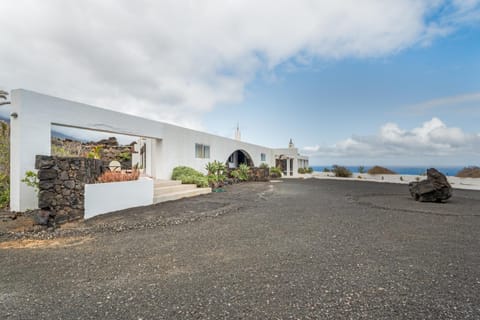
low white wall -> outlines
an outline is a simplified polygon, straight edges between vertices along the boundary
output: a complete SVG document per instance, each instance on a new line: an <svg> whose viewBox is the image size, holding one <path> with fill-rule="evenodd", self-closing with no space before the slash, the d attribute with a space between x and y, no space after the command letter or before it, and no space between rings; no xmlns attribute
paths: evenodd
<svg viewBox="0 0 480 320"><path fill-rule="evenodd" d="M153 179L142 178L141 179L133 181L91 184L85 184L85 213L84 218L87 219L102 214L114 211L135 207L153 204L153 194L154 190L153 185Z"/></svg>

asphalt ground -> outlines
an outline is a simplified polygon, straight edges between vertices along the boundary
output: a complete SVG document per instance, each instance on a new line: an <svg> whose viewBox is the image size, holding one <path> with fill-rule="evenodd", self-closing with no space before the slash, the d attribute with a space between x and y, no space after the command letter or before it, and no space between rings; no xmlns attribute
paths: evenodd
<svg viewBox="0 0 480 320"><path fill-rule="evenodd" d="M0 237L0 319L480 319L480 192L455 190L453 199L445 204L416 202L409 198L408 186L356 181L288 180L277 183L249 183L230 187L224 192L115 213L95 218L69 231L58 231L47 236Z"/></svg>

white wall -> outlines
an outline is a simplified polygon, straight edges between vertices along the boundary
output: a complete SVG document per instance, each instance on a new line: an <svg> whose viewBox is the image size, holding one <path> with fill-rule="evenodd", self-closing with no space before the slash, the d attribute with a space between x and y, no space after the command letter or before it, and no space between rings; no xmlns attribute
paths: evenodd
<svg viewBox="0 0 480 320"><path fill-rule="evenodd" d="M84 202L85 213L84 218L87 219L95 216L101 214L120 210L135 207L149 205L153 204L154 185L152 179L145 178L134 181L118 182L107 183L91 184L85 185L85 204Z"/></svg>
<svg viewBox="0 0 480 320"><path fill-rule="evenodd" d="M159 179L170 179L173 168L179 165L189 166L205 173L204 167L207 163L214 160L225 162L231 153L237 150L244 150L251 156L255 166L260 166L261 153L265 153L267 158L265 162L270 166L274 165L274 150L269 148L193 130L100 108L45 95L21 89L12 90L12 102L11 111L18 113L18 118L11 120L11 197L10 206L13 211L24 211L30 208L36 208L38 200L33 190L20 181L28 170L34 170L35 155L50 155L51 124L53 124L151 138L147 148L147 166L147 174ZM195 159L195 143L202 143L210 146L210 159Z"/></svg>

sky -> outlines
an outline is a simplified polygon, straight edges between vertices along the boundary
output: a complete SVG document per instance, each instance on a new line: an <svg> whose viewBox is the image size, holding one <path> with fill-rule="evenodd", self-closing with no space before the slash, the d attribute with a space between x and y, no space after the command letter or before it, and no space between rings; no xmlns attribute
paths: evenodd
<svg viewBox="0 0 480 320"><path fill-rule="evenodd" d="M272 147L286 147L291 137L300 153L309 155L311 165L343 164L348 165L479 165L480 147L480 43L480 0L362 0L228 1L222 0L200 1L121 1L17 0L0 2L0 89L9 90L22 88L226 136L232 138L238 122L244 141ZM0 106L0 113L8 114L7 108Z"/></svg>

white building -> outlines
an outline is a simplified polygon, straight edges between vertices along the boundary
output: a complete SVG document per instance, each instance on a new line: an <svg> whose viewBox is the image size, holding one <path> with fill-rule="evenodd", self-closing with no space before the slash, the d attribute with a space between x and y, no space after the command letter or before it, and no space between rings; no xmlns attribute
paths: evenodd
<svg viewBox="0 0 480 320"><path fill-rule="evenodd" d="M251 166L259 166L264 163L270 166L280 165L288 176L295 176L299 167L308 167L308 158L300 156L292 144L288 149L274 149L193 130L173 125L66 100L21 89L12 90L11 121L11 190L10 209L16 211L21 211L38 207L34 190L20 181L27 171L35 169L35 155L51 155L51 126L55 125L128 135L139 137L141 142L137 147L141 157L134 159L134 163L139 162L146 174L155 179L170 179L174 167L182 165L191 167L199 171L205 172L205 164L215 160L226 163L231 167L236 167L240 163L246 163Z"/></svg>

